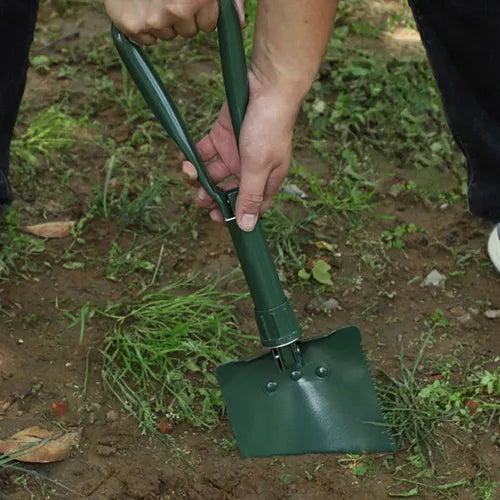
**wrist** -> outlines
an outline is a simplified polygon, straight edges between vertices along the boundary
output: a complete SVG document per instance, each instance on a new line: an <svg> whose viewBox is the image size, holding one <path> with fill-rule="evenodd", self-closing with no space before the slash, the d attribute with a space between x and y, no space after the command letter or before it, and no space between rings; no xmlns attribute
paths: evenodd
<svg viewBox="0 0 500 500"><path fill-rule="evenodd" d="M269 108L269 112L274 114L282 120L294 124L301 107L302 102L307 94L312 83L303 82L284 77L282 78L269 78L266 74L259 70L258 66L252 63L249 69L250 99L260 101Z"/></svg>

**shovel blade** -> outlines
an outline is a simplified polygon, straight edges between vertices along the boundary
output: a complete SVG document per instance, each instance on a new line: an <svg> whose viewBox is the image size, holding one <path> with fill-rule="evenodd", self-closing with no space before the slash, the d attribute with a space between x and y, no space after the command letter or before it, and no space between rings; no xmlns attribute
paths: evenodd
<svg viewBox="0 0 500 500"><path fill-rule="evenodd" d="M280 372L271 352L249 360L228 363L217 367L217 375L227 410L242 458L311 453L336 453L391 452L396 448L386 425L361 344L361 334L356 326L348 326L321 337L298 342L302 360L301 369Z"/></svg>

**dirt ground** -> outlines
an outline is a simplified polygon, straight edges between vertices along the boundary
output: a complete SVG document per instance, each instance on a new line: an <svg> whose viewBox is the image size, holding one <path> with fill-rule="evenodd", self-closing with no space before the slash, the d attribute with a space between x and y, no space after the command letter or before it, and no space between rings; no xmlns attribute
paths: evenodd
<svg viewBox="0 0 500 500"><path fill-rule="evenodd" d="M63 266L70 244L67 240L48 240L44 254L30 256L34 270L0 281L0 401L9 403L0 413L0 439L32 425L64 429L81 428L80 444L65 461L43 465L22 465L66 486L32 480L16 471L0 471L0 491L10 499L43 498L142 499L381 499L407 492L415 485L395 481L396 467L409 461L404 449L393 457L373 456L375 468L360 476L352 470L356 457L336 455L311 455L242 460L234 447L220 445L232 437L230 425L225 417L218 429L208 432L184 423L174 424L171 434L186 453L175 453L161 441L142 433L137 422L102 385L100 347L113 322L97 315L86 326L84 339L80 345L78 326L71 328L67 312L74 314L88 301L102 308L110 301L120 302L126 295L123 284L107 280L104 259L117 237L126 238L113 221L95 221L84 230L85 255L96 262L80 270ZM382 171L377 187L378 202L374 224L360 229L359 240L372 241L395 224L383 216L394 215L399 223L413 223L425 230L408 236L405 250L388 248L389 262L380 273L367 273L360 266L359 255L338 230L336 272L346 283L343 293L336 296L343 308L330 315L312 311L307 307L315 293L308 287L292 287L292 300L308 335L323 334L350 323L358 324L363 332L363 343L371 364L396 373L402 344L412 360L418 350L417 338L425 321L439 309L448 320L447 333L428 349L428 356L435 361L455 351L458 340L462 348L456 359L465 365L479 358L491 359L500 353L499 319L485 318L485 311L500 309L500 283L484 251L490 227L467 214L466 202L430 204L410 194L390 195L394 180ZM82 1L69 12L54 18L54 4L43 3L32 56L68 57L97 74L103 70L88 63L95 43L102 44L109 24L97 6ZM103 182L106 154L94 133L84 129L77 133L74 158L66 165L75 172L68 184L34 200L19 194L22 207L32 207L24 223L41 222L41 215L51 220L80 218L94 181ZM223 275L237 265L226 230L211 223L205 215L193 211L198 233L196 242L187 234L176 235L168 250L161 281L167 283L169 269L188 274L197 271L215 278ZM473 480L478 474L492 482L500 482L500 456L497 445L488 438L495 428L486 433L468 435L463 446L448 440L445 455L435 452L435 469L450 483L457 479ZM87 113L96 92L87 74L57 76L57 65L46 70L30 68L26 98L28 116L58 94ZM103 124L102 138L108 135L119 141L133 132L121 112L110 103L96 108L93 118ZM471 491L421 488L415 498L473 498ZM434 268L450 277L444 290L420 287L421 280ZM425 186L437 180L409 167L400 174ZM244 331L255 334L249 303L238 308ZM449 248L471 259L472 264L453 275L458 266ZM184 192L171 202L171 210L186 209L189 198ZM167 173L174 179L181 179L174 158L166 162ZM65 400L67 410L61 418L53 414L51 404ZM111 80L120 81L120 70L118 65L109 68ZM386 50L392 39L376 43L376 50ZM316 159L300 149L297 154L313 164ZM55 21L61 26L55 37L50 34ZM414 44L413 37L403 37L403 43ZM182 254L174 251L176 246L184 248ZM41 177L42 186L51 179Z"/></svg>

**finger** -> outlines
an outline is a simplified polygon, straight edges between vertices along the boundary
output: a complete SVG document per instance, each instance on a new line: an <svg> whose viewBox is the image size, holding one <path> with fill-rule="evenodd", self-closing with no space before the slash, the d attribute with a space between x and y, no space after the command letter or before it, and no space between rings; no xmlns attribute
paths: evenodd
<svg viewBox="0 0 500 500"><path fill-rule="evenodd" d="M221 159L218 159L206 165L206 170L210 179L214 184L218 184L232 175L231 171L228 168L222 161ZM184 161L182 164L182 172L186 182L193 184L198 184L198 174L193 164L188 161Z"/></svg>
<svg viewBox="0 0 500 500"><path fill-rule="evenodd" d="M207 164L206 169L209 176L213 183L217 184L223 181L232 175L232 173L226 164L222 161L223 160L219 158Z"/></svg>
<svg viewBox="0 0 500 500"><path fill-rule="evenodd" d="M216 209L211 210L209 215L212 220L216 222L224 225L226 224L223 216L220 210L221 209L216 208Z"/></svg>
<svg viewBox="0 0 500 500"><path fill-rule="evenodd" d="M197 185L198 183L198 177L196 169L193 164L187 161L183 161L182 164L182 173L185 181L190 184L193 185Z"/></svg>
<svg viewBox="0 0 500 500"><path fill-rule="evenodd" d="M253 168L247 166L243 163L241 174L240 189L237 199L236 206L236 220L239 227L244 231L252 231L257 221L261 206L264 200L264 193L268 176L268 170L258 166Z"/></svg>
<svg viewBox="0 0 500 500"><path fill-rule="evenodd" d="M246 26L245 5L245 0L235 0L234 3L236 10L237 11L240 24L240 27L243 28Z"/></svg>
<svg viewBox="0 0 500 500"><path fill-rule="evenodd" d="M200 9L195 18L198 28L202 31L207 32L211 32L216 28L219 14L218 2L214 1Z"/></svg>
<svg viewBox="0 0 500 500"><path fill-rule="evenodd" d="M273 170L267 181L264 194L264 199L262 204L260 208L260 214L263 214L269 207L272 203L273 198L279 190L286 176L288 169L287 169L282 173L280 168Z"/></svg>
<svg viewBox="0 0 500 500"><path fill-rule="evenodd" d="M194 199L196 204L200 207L206 209L215 208L217 205L215 201L213 199L203 187L200 187L196 193Z"/></svg>
<svg viewBox="0 0 500 500"><path fill-rule="evenodd" d="M196 35L198 31L198 27L196 23L195 17L190 17L192 18L178 20L174 23L173 27L177 34L185 38L190 38Z"/></svg>
<svg viewBox="0 0 500 500"><path fill-rule="evenodd" d="M151 31L156 37L162 40L170 40L174 39L177 35L177 34L176 30L172 27L164 27L164 28L152 30Z"/></svg>
<svg viewBox="0 0 500 500"><path fill-rule="evenodd" d="M211 134L208 134L196 144L197 150L202 161L206 162L217 156L218 153L215 145L212 139Z"/></svg>
<svg viewBox="0 0 500 500"><path fill-rule="evenodd" d="M127 35L128 38L133 42L140 45L153 45L157 42L157 37L149 33L138 33L131 35Z"/></svg>

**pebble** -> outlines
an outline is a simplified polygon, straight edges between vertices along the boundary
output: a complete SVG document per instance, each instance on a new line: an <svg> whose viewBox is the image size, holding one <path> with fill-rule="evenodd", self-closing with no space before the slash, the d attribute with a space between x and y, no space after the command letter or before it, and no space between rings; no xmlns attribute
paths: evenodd
<svg viewBox="0 0 500 500"><path fill-rule="evenodd" d="M18 410L16 413L17 418L18 417L21 417L24 413L22 410Z"/></svg>
<svg viewBox="0 0 500 500"><path fill-rule="evenodd" d="M496 310L490 309L485 311L484 316L489 319L496 319L500 318L500 310Z"/></svg>
<svg viewBox="0 0 500 500"><path fill-rule="evenodd" d="M307 194L295 184L287 184L283 187L283 191L291 196L298 198L303 199L307 198Z"/></svg>
<svg viewBox="0 0 500 500"><path fill-rule="evenodd" d="M107 457L112 455L116 453L116 448L112 446L108 445L106 445L98 444L96 448L96 453L101 456Z"/></svg>
<svg viewBox="0 0 500 500"><path fill-rule="evenodd" d="M472 317L470 313L466 313L462 315L458 317L457 316L457 321L459 321L461 323L467 323L471 321L472 319Z"/></svg>
<svg viewBox="0 0 500 500"><path fill-rule="evenodd" d="M421 284L422 287L433 287L437 288L444 289L447 278L445 275L441 274L438 270L434 269L428 274Z"/></svg>
<svg viewBox="0 0 500 500"><path fill-rule="evenodd" d="M114 410L111 410L106 413L106 421L108 422L112 422L117 421L119 417L118 412Z"/></svg>
<svg viewBox="0 0 500 500"><path fill-rule="evenodd" d="M339 302L334 298L330 298L320 295L315 297L307 304L305 308L308 312L317 313L327 312L332 312L337 310L341 310L342 308Z"/></svg>

